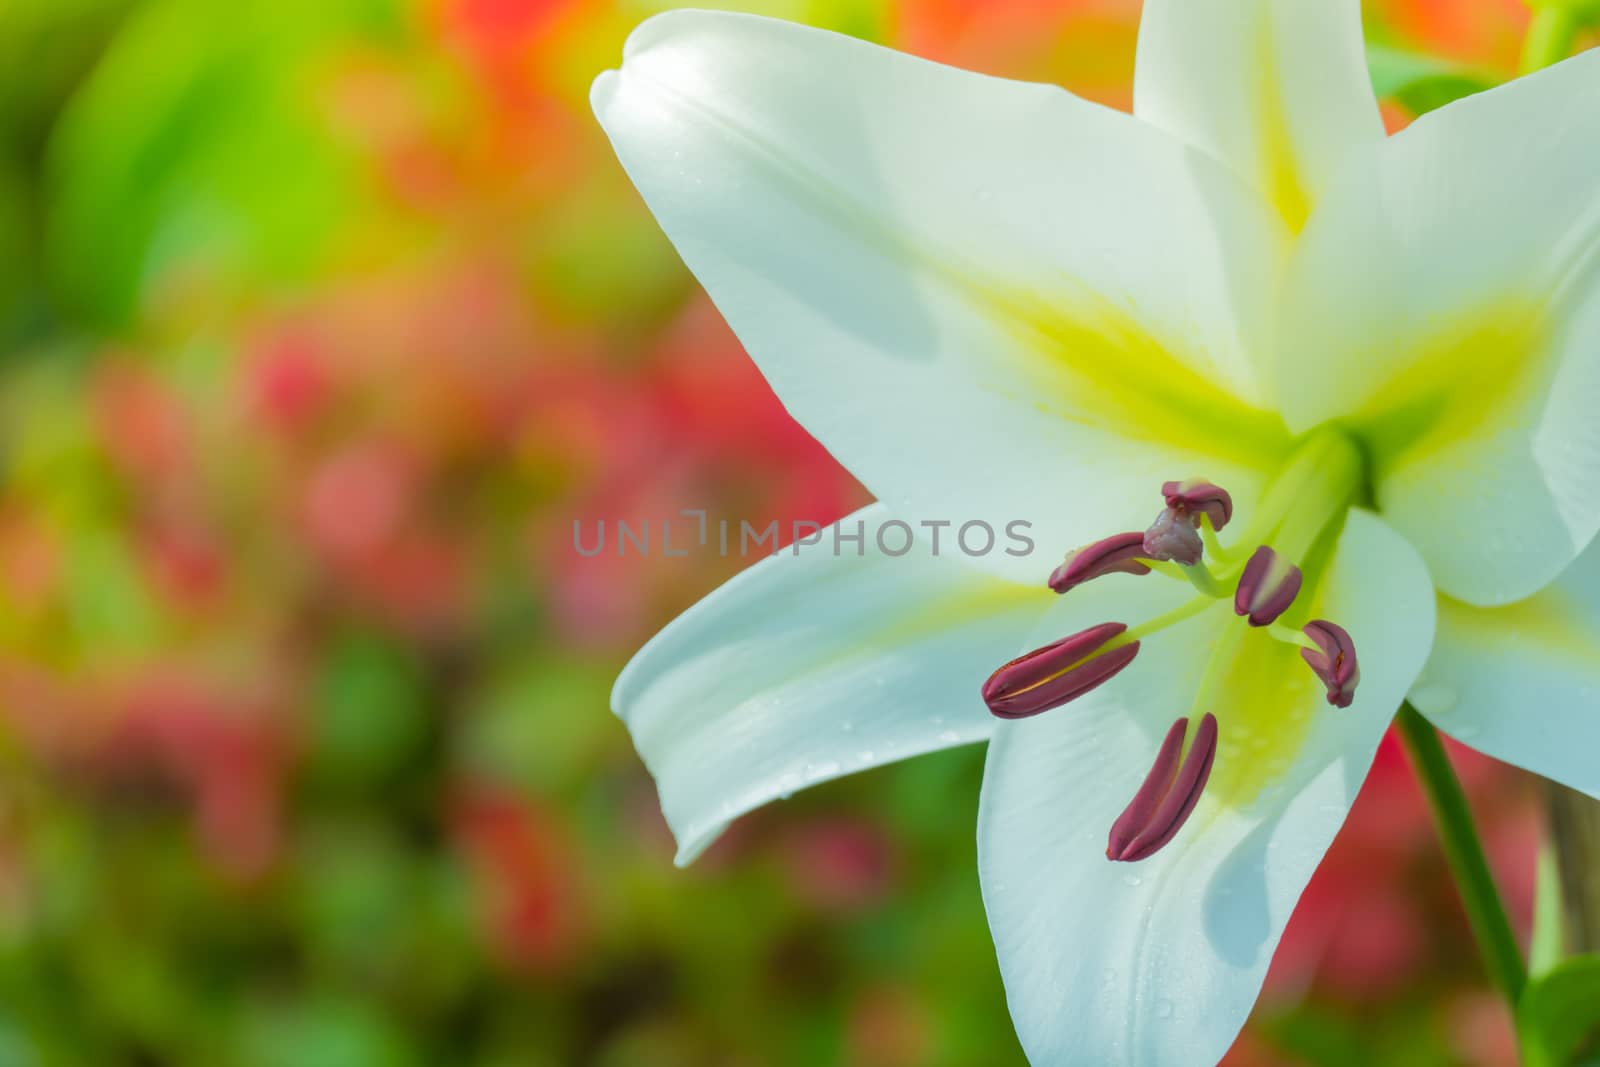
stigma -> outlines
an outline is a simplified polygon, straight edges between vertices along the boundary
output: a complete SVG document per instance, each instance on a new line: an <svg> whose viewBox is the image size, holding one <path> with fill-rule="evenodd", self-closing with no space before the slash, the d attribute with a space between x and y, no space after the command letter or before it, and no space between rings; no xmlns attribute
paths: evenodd
<svg viewBox="0 0 1600 1067"><path fill-rule="evenodd" d="M1231 520L1233 508L1231 496L1221 487L1202 479L1164 482L1162 491L1166 506L1144 534L1143 545L1146 555L1155 560L1176 562L1186 566L1198 564L1203 556L1204 546L1199 530L1203 520L1213 532L1219 531Z"/></svg>

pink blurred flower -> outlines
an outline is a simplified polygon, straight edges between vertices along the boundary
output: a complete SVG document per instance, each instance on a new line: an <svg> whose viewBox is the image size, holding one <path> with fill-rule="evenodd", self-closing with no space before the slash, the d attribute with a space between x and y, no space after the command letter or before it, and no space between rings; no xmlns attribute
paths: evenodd
<svg viewBox="0 0 1600 1067"><path fill-rule="evenodd" d="M116 465L138 480L155 481L172 474L186 463L193 450L189 422L181 403L166 383L149 370L134 365L130 359L112 355L97 368L90 390L96 422L107 453Z"/></svg>
<svg viewBox="0 0 1600 1067"><path fill-rule="evenodd" d="M801 899L813 908L832 913L853 913L865 910L883 898L894 882L895 859L892 844L881 828L865 820L836 818L810 821L790 829L780 847L780 859L786 871L786 882Z"/></svg>
<svg viewBox="0 0 1600 1067"><path fill-rule="evenodd" d="M416 502L417 482L414 464L398 448L375 441L365 441L340 449L316 465L305 484L301 515L311 544L336 562L361 563L392 543L412 514Z"/></svg>
<svg viewBox="0 0 1600 1067"><path fill-rule="evenodd" d="M1469 1067L1514 1067L1521 1062L1510 1017L1503 1002L1495 995L1487 991L1460 994L1448 1007L1446 1027L1454 1050Z"/></svg>
<svg viewBox="0 0 1600 1067"><path fill-rule="evenodd" d="M302 432L329 400L330 384L322 340L313 329L292 323L267 329L256 342L244 368L250 407L262 417L268 425L287 434Z"/></svg>

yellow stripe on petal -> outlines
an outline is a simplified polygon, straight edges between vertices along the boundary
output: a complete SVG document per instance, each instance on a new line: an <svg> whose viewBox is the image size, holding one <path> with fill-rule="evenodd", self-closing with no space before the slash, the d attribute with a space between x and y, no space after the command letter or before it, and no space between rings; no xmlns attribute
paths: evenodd
<svg viewBox="0 0 1600 1067"><path fill-rule="evenodd" d="M1600 678L1600 623L1595 619L1593 609L1570 603L1554 587L1539 595L1512 604L1490 608L1477 607L1440 595L1439 616L1442 629L1447 628L1453 639L1485 652L1503 651L1507 644L1537 650L1541 657L1564 660L1574 667Z"/></svg>
<svg viewBox="0 0 1600 1067"><path fill-rule="evenodd" d="M1019 342L1018 351L1033 357L1026 366L1014 367L1033 388L1032 402L1043 412L1141 439L1208 453L1248 467L1269 471L1287 455L1291 439L1279 415L1244 403L1193 368L1207 363L1201 355L1180 359L1135 318L1094 293L1048 301L1033 293L1012 292L971 280L966 287L1000 319L1008 322Z"/></svg>
<svg viewBox="0 0 1600 1067"><path fill-rule="evenodd" d="M1271 206L1293 233L1299 231L1348 158L1367 146L1382 141L1384 132L1365 62L1359 0L1146 0L1143 11L1135 83L1135 113L1225 162Z"/></svg>
<svg viewBox="0 0 1600 1067"><path fill-rule="evenodd" d="M1263 173L1259 183L1270 203L1293 233L1300 232L1310 214L1312 202L1301 161L1296 151L1283 94L1280 66L1268 33L1263 32L1259 49L1259 73L1257 93Z"/></svg>
<svg viewBox="0 0 1600 1067"><path fill-rule="evenodd" d="M1393 471L1434 456L1451 445L1519 417L1535 397L1541 394L1550 370L1545 316L1540 305L1530 300L1512 298L1462 317L1416 345L1404 368L1388 379L1347 423L1368 448L1375 481L1380 482Z"/></svg>
<svg viewBox="0 0 1600 1067"><path fill-rule="evenodd" d="M1317 715L1339 714L1323 700L1323 687L1301 657L1297 646L1289 645L1234 618L1217 651L1221 661L1214 688L1196 704L1195 713L1212 710L1225 725L1207 793L1225 806L1246 807L1256 802L1271 784L1282 781L1299 757Z"/></svg>

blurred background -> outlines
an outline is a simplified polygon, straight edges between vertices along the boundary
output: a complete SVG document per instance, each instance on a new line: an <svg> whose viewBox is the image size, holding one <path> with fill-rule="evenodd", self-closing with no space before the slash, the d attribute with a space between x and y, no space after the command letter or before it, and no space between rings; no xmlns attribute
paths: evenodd
<svg viewBox="0 0 1600 1067"><path fill-rule="evenodd" d="M5 0L0 18L0 1067L421 1067L1020 1066L977 890L973 824L982 750L951 752L817 789L744 821L694 869L678 872L650 783L606 699L615 672L645 637L740 566L737 559L578 555L573 519L659 519L697 505L716 515L830 522L865 495L783 412L643 209L587 112L587 86L654 4L616 0ZM1387 743L1355 814L1298 911L1232 1066L1512 1064L1511 1029L1488 991L1405 760ZM1137 0L774 0L732 6L805 20L990 73L1055 81L1119 108L1129 104ZM1389 125L1512 73L1527 14L1515 0L1377 0L1366 17ZM1535 789L1511 770L1458 754L1514 908L1526 924L1541 830Z"/></svg>

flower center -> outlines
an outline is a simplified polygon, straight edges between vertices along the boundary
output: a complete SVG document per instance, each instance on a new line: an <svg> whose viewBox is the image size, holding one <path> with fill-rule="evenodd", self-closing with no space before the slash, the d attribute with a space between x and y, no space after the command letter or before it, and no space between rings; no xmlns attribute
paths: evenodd
<svg viewBox="0 0 1600 1067"><path fill-rule="evenodd" d="M1362 458L1355 446L1336 430L1322 429L1303 440L1226 547L1218 534L1234 520L1233 499L1223 488L1201 478L1167 482L1161 487L1165 506L1146 531L1119 533L1069 553L1047 580L1058 594L1108 574L1159 575L1191 584L1198 594L1172 611L1132 626L1110 620L1050 643L998 668L983 685L982 695L993 713L1004 718L1024 718L1057 708L1102 685L1132 664L1144 638L1201 615L1221 603L1231 603L1234 625L1222 610L1211 613L1219 629L1188 714L1177 718L1157 752L1143 784L1110 832L1107 856L1127 863L1149 857L1173 839L1197 807L1233 718L1240 733L1256 735L1270 724L1248 720L1265 701L1254 698L1258 678L1277 677L1276 665L1298 652L1304 681L1321 680L1330 706L1349 707L1359 678L1354 638L1337 622L1309 618L1345 516L1361 485ZM1291 706L1303 684L1297 681L1265 696ZM1271 640L1246 644L1252 630Z"/></svg>

